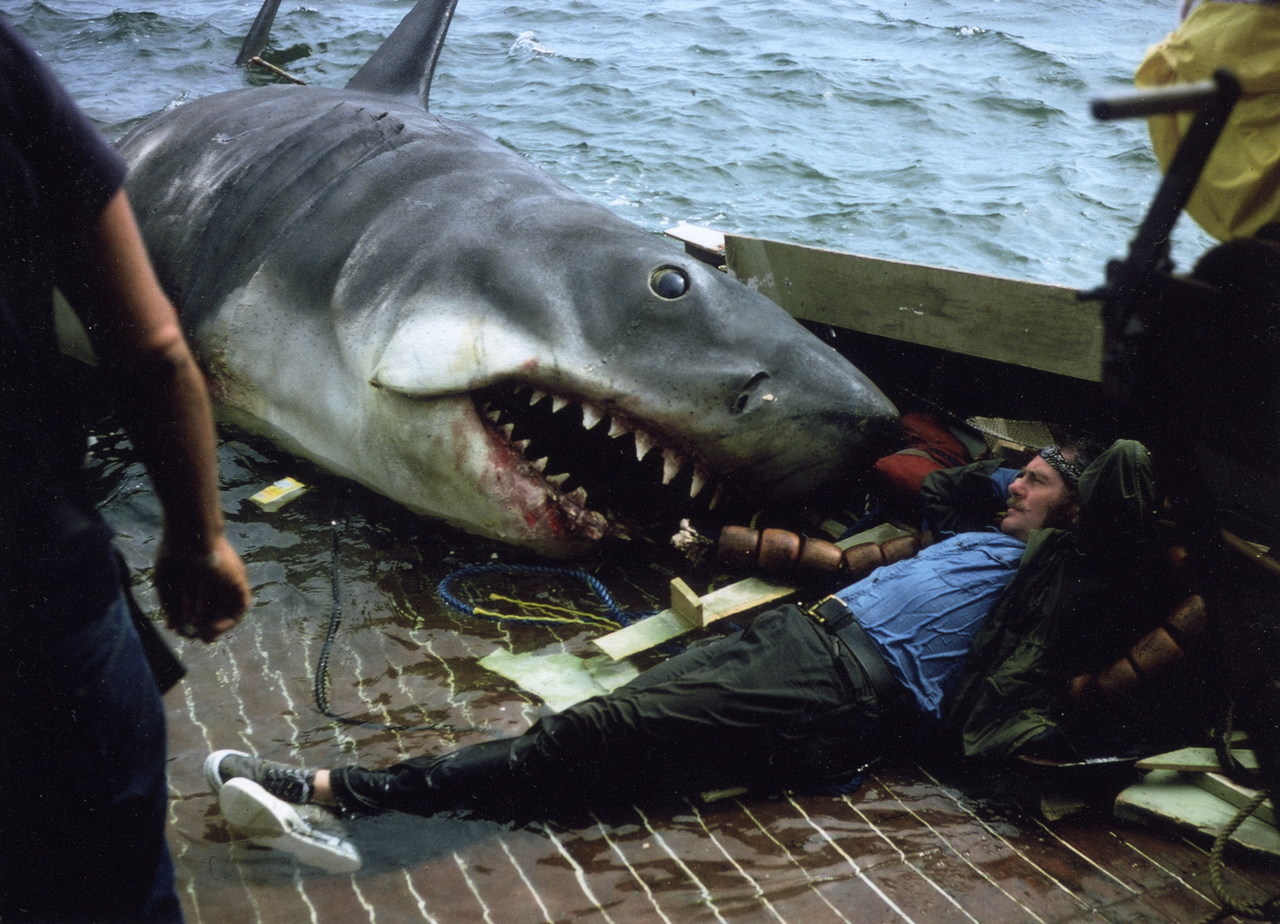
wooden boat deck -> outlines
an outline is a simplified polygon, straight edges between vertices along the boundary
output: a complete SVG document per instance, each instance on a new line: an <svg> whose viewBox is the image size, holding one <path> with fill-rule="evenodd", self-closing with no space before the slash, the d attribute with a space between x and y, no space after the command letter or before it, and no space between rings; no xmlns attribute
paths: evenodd
<svg viewBox="0 0 1280 924"><path fill-rule="evenodd" d="M1203 852L1192 845L1096 818L1045 825L1025 819L991 818L915 767L876 774L865 789L852 797L733 803L660 814L636 808L631 817L571 826L551 824L536 830L412 819L357 832L368 867L352 877L305 873L279 854L229 849L203 786L192 780L175 804L175 832L184 905L191 921L614 921L946 922L1195 921L1213 907ZM1262 899L1260 883L1274 889L1275 876L1254 872L1229 877L1246 898ZM375 845L382 838L398 841L393 849Z"/></svg>
<svg viewBox="0 0 1280 924"><path fill-rule="evenodd" d="M1215 907L1204 846L1092 811L1052 823L980 803L923 764L878 766L860 791L844 797L734 798L669 807L639 806L604 818L570 808L557 820L525 827L456 817L386 816L355 822L350 831L365 860L354 875L330 875L298 866L285 854L235 843L201 774L201 761L211 749L233 747L316 766L355 761L378 765L409 754L444 752L458 743L518 733L546 709L536 698L475 663L498 645L522 652L589 654L591 630L500 624L468 617L446 607L435 592L439 580L462 566L509 553L407 516L396 508L308 471L281 471L289 463L232 439L220 449L233 538L249 561L257 599L254 613L234 634L215 645L180 644L190 676L167 696L170 733L171 837L185 913L196 924L525 921L936 922L1195 921ZM146 568L154 545L154 514L133 463L107 458L103 476L107 513L121 529L121 545L133 566ZM403 724L441 721L476 729L452 734L335 726L316 709L312 683L333 611L331 521L341 522L338 592L343 616L329 660L333 710ZM592 567L625 609L656 609L671 573L637 555L635 560ZM514 577L502 593L589 609L594 597L575 582ZM321 482L317 490L272 515L243 502L251 493L286 473ZM1280 870L1248 859L1233 863L1228 880L1244 898L1257 901L1280 891ZM492 585L459 585L459 593L476 599Z"/></svg>

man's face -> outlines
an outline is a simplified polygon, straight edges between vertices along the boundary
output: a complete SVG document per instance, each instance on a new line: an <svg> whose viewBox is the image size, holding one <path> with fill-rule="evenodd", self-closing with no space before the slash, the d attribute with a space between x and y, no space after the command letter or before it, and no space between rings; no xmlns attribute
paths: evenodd
<svg viewBox="0 0 1280 924"><path fill-rule="evenodd" d="M1000 525L1000 531L1026 542L1033 530L1044 527L1069 527L1074 521L1076 505L1061 475L1040 456L1035 456L1021 471L1009 487L1008 510Z"/></svg>

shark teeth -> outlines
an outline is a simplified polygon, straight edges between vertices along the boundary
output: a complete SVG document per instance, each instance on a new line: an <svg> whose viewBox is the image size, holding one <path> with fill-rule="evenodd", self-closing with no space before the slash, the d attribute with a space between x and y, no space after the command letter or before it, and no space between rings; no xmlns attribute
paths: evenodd
<svg viewBox="0 0 1280 924"><path fill-rule="evenodd" d="M625 508L643 516L653 516L655 505L696 502L704 512L720 502L721 486L707 490L712 478L707 468L632 419L611 411L608 407L527 386L494 386L477 395L478 410L555 496L567 504L585 510L589 499L613 516Z"/></svg>
<svg viewBox="0 0 1280 924"><path fill-rule="evenodd" d="M657 444L650 436L642 431L638 430L634 432L635 453L637 461L642 461L647 455Z"/></svg>
<svg viewBox="0 0 1280 924"><path fill-rule="evenodd" d="M682 460L677 454L669 450L663 450L663 468L662 483L665 485L670 483L679 472L682 466Z"/></svg>
<svg viewBox="0 0 1280 924"><path fill-rule="evenodd" d="M697 497L706 485L706 476L695 468L691 482L690 493L690 497Z"/></svg>

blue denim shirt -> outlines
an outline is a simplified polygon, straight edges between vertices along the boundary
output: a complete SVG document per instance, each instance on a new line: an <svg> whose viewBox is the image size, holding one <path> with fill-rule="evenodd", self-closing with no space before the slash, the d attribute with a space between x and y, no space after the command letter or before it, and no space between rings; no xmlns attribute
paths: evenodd
<svg viewBox="0 0 1280 924"><path fill-rule="evenodd" d="M882 653L891 672L913 694L923 711L940 718L942 701L957 680L975 633L1016 571L1025 546L1022 541L994 530L962 533L924 549L917 556L882 567L836 594L849 608Z"/></svg>

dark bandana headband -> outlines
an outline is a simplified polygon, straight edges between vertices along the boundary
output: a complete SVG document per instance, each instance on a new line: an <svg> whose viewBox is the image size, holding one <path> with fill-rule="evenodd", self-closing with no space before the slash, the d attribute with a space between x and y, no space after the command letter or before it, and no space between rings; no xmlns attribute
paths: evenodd
<svg viewBox="0 0 1280 924"><path fill-rule="evenodd" d="M1040 450L1039 456L1060 474L1066 484L1073 490L1078 486L1079 479L1084 470L1084 466L1077 460L1067 460L1058 447L1054 446Z"/></svg>

